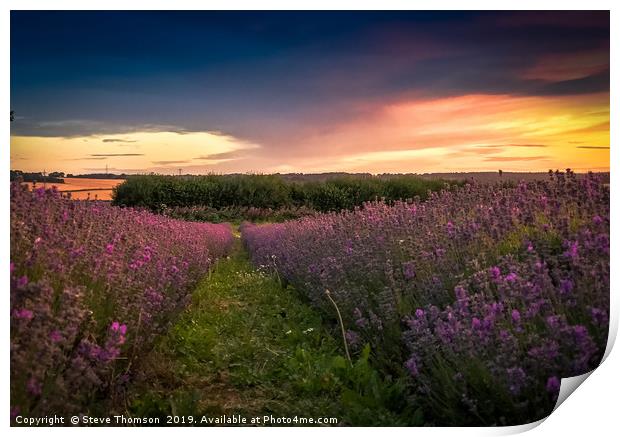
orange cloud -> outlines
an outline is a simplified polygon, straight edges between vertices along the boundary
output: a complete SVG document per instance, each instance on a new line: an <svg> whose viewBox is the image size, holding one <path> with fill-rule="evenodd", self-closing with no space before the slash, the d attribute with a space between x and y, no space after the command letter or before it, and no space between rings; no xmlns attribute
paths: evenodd
<svg viewBox="0 0 620 437"><path fill-rule="evenodd" d="M107 163L112 171L133 173L154 171L170 173L178 171L179 167L193 163L196 156L207 155L212 157L211 162L216 163L223 161L222 154L228 154L256 149L260 146L227 135L211 132L192 132L182 133L167 131L159 132L138 132L101 136L94 135L81 137L47 137L11 136L11 160L22 159L12 167L27 171L60 170L72 173L102 171ZM85 161L98 160L102 166L97 169L84 167ZM126 153L131 148L139 151L139 153Z"/></svg>
<svg viewBox="0 0 620 437"><path fill-rule="evenodd" d="M306 152L305 161L298 164L301 169L316 169L322 159L330 168L349 169L353 168L379 172L400 166L402 171L443 171L448 167L461 170L485 170L494 168L497 162L503 162L506 167L515 170L545 170L549 168L609 168L609 156L599 150L585 151L576 147L575 143L609 147L609 94L552 97L496 95L470 95L445 98L404 101L386 104L362 117L338 125L326 132L307 137L301 147Z"/></svg>
<svg viewBox="0 0 620 437"><path fill-rule="evenodd" d="M479 94L445 98L405 99L399 101L368 104L357 112L357 117L314 130L311 122L297 133L297 139L287 149L271 147L267 144L250 144L229 136L204 133L145 132L112 136L107 134L105 139L132 141L130 146L92 136L70 138L12 137L11 146L12 158L23 170L58 169L79 172L80 163L75 159L86 156L105 156L111 167L166 172L175 171L182 166L184 172L320 172L325 171L414 172L474 171L503 169L517 171L545 171L550 168L572 168L578 170L605 170L609 168L609 93L599 93L579 96L524 96ZM136 148L140 153L126 154L128 146ZM43 156L41 150L50 151Z"/></svg>

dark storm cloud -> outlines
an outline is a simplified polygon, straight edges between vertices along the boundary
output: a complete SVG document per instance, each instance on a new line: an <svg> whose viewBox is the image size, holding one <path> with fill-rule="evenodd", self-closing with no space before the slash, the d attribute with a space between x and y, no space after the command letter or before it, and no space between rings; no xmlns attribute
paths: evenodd
<svg viewBox="0 0 620 437"><path fill-rule="evenodd" d="M104 135L125 134L139 132L173 132L181 134L189 131L186 127L178 125L143 123L127 124L126 119L124 122L110 121L81 120L69 119L58 119L50 121L41 121L31 118L25 118L20 120L15 120L11 125L11 135L21 136L61 137L70 138L94 135ZM126 143L135 142L131 141L108 139L104 139L103 142L117 142L121 141ZM83 104L88 107L86 103Z"/></svg>
<svg viewBox="0 0 620 437"><path fill-rule="evenodd" d="M610 70L608 69L599 73L576 79L554 82L537 88L536 94L541 95L564 95L587 94L601 92L608 92L610 85Z"/></svg>

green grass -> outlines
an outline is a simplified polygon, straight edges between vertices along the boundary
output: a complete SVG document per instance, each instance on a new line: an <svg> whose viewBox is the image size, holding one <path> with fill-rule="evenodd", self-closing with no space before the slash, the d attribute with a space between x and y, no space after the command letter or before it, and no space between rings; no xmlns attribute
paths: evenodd
<svg viewBox="0 0 620 437"><path fill-rule="evenodd" d="M126 411L135 416L164 417L169 414L200 416L212 416L240 414L248 418L267 415L290 417L336 417L341 425L418 425L423 423L420 413L407 406L404 383L383 379L369 362L369 349L359 352L352 367L343 356L341 339L333 336L316 312L304 303L293 289L282 287L276 277L255 270L250 264L245 253L239 248L229 259L221 260L195 291L192 305L142 364L136 381L129 389L126 401Z"/></svg>

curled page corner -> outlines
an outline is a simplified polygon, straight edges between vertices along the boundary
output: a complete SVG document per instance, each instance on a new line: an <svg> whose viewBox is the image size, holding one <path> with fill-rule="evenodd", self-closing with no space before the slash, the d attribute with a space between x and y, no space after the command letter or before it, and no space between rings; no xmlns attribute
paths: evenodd
<svg viewBox="0 0 620 437"><path fill-rule="evenodd" d="M544 422L549 416L543 418L536 421L520 425L515 425L498 428L496 428L494 435L512 435L521 434L529 431L535 428Z"/></svg>
<svg viewBox="0 0 620 437"><path fill-rule="evenodd" d="M588 372L574 377L562 378L558 398L555 405L552 413L583 383L593 372L594 372L595 369Z"/></svg>
<svg viewBox="0 0 620 437"><path fill-rule="evenodd" d="M614 346L618 331L618 317L613 315L617 314L613 310L615 305L612 305L610 316L611 314L610 321L608 335L607 343L605 352L600 364L602 364L606 360Z"/></svg>
<svg viewBox="0 0 620 437"><path fill-rule="evenodd" d="M537 427L547 420L553 413L596 369L594 369L589 372L574 377L562 378L560 382L560 389L556 403L551 413L547 416L536 421L520 425L509 426L497 429L500 431L494 435L512 435L524 433Z"/></svg>

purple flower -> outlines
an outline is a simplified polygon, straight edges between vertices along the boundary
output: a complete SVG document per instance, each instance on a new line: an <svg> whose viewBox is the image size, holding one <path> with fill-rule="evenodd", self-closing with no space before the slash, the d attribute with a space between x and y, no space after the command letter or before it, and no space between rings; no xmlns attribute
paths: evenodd
<svg viewBox="0 0 620 437"><path fill-rule="evenodd" d="M495 302L491 304L486 306L486 308L489 314L493 316L496 316L503 312L504 307L501 303Z"/></svg>
<svg viewBox="0 0 620 437"><path fill-rule="evenodd" d="M62 415L70 409L87 410L86 400L95 392L108 393L116 390L115 366L109 364L124 351L123 346L129 339L127 326L116 319L139 320L140 336L128 347L139 359L190 301L192 290L213 265L215 260L226 255L234 241L230 226L182 221L140 210L115 207L109 203L69 200L50 190L39 190L34 194L23 185L11 184L11 311L11 368L21 369L23 381L18 377L11 388L12 397L23 410L22 414L32 414L35 402L42 415L57 407ZM151 305L147 291L163 300L159 305ZM89 298L93 293L104 296L105 302ZM99 327L107 324L107 336L102 336ZM106 297L106 290L113 290L113 296ZM173 265L180 270L173 276ZM118 315L109 320L105 314ZM129 269L131 263L137 270Z"/></svg>
<svg viewBox="0 0 620 437"><path fill-rule="evenodd" d="M368 327L368 319L363 317L358 319L357 320L356 318L355 323L358 328L363 328L361 329Z"/></svg>
<svg viewBox="0 0 620 437"><path fill-rule="evenodd" d="M31 377L28 381L26 386L27 390L31 395L38 396L42 393L42 384L35 379L34 377Z"/></svg>
<svg viewBox="0 0 620 437"><path fill-rule="evenodd" d="M406 369L407 369L412 377L415 377L419 375L419 371L417 362L416 358L412 356L412 357L407 360L405 364Z"/></svg>
<svg viewBox="0 0 620 437"><path fill-rule="evenodd" d="M513 272L512 272L507 275L506 274L505 278L504 278L506 282L515 282L518 278L518 276Z"/></svg>
<svg viewBox="0 0 620 437"><path fill-rule="evenodd" d="M17 284L16 284L18 288L22 288L26 286L28 283L28 277L24 275L19 278L18 277Z"/></svg>
<svg viewBox="0 0 620 437"><path fill-rule="evenodd" d="M557 330L560 326L560 320L561 320L560 316L554 315L550 316L549 315L546 319L547 325L553 330Z"/></svg>
<svg viewBox="0 0 620 437"><path fill-rule="evenodd" d="M550 393L554 394L558 393L561 384L559 378L555 376L552 376L548 378L546 385L546 390Z"/></svg>
<svg viewBox="0 0 620 437"><path fill-rule="evenodd" d="M24 309L15 309L13 312L14 316L18 319L29 320L33 319L33 313L31 310L23 308Z"/></svg>
<svg viewBox="0 0 620 437"><path fill-rule="evenodd" d="M121 324L117 321L115 321L111 324L110 328L111 332L117 336L117 344L123 344L125 340L125 335L127 331L127 327L125 324Z"/></svg>
<svg viewBox="0 0 620 437"><path fill-rule="evenodd" d="M515 367L507 369L507 374L510 392L514 395L518 395L526 381L526 375L521 367Z"/></svg>
<svg viewBox="0 0 620 437"><path fill-rule="evenodd" d="M574 260L578 257L578 249L579 245L578 241L572 242L569 241L567 245L568 245L568 248L564 253L565 256Z"/></svg>
<svg viewBox="0 0 620 437"><path fill-rule="evenodd" d="M43 198L45 194L45 188L43 187L39 187L33 190L33 191L36 197L39 199Z"/></svg>
<svg viewBox="0 0 620 437"><path fill-rule="evenodd" d="M535 396L536 386L548 382L540 376L563 375L591 368L604 351L609 297L609 189L591 175L552 174L549 181L526 182L514 187L471 184L432 194L427 200L398 203L371 202L358 209L269 225L247 225L242 228L242 238L255 265L273 265L269 256L277 256L276 271L322 310L334 311L322 305L324 289L344 290L337 303L363 331L353 326L386 363L392 358L390 351L407 350L402 366L417 400L439 415L455 411L448 406L445 411L430 394L452 391L473 417L488 417L495 412L487 399L505 396L504 390L515 397L507 412L521 418L548 407L548 399ZM488 373L488 393L474 390L481 375L467 363L473 356ZM347 255L344 250L351 240L359 250ZM603 218L598 227L592 221L595 214ZM590 331L574 326L581 322ZM459 378L451 380L455 372L460 372ZM369 320L361 322L363 313Z"/></svg>
<svg viewBox="0 0 620 437"><path fill-rule="evenodd" d="M589 337L588 330L582 325L577 325L573 327L573 332L575 336L576 341L579 343L579 342L583 342L585 339Z"/></svg>
<svg viewBox="0 0 620 437"><path fill-rule="evenodd" d="M345 334L345 338L346 338L348 344L353 347L358 346L360 342L360 336L356 332L351 330L347 330Z"/></svg>
<svg viewBox="0 0 620 437"><path fill-rule="evenodd" d="M61 342L63 339L63 337L59 330L53 330L49 335L50 340L55 343Z"/></svg>
<svg viewBox="0 0 620 437"><path fill-rule="evenodd" d="M107 346L109 347L99 349L97 356L98 359L104 362L108 362L113 360L117 358L120 354L120 349L114 346Z"/></svg>
<svg viewBox="0 0 620 437"><path fill-rule="evenodd" d="M413 262L410 261L408 262L403 263L403 274L405 278L405 279L410 280L414 278L416 276L415 269Z"/></svg>
<svg viewBox="0 0 620 437"><path fill-rule="evenodd" d="M561 295L565 295L570 294L574 287L574 285L572 281L568 279L564 279L560 281L560 293Z"/></svg>
<svg viewBox="0 0 620 437"><path fill-rule="evenodd" d="M500 339L504 342L506 342L510 339L511 335L510 334L507 330L503 329L501 331L500 329L499 335Z"/></svg>
<svg viewBox="0 0 620 437"><path fill-rule="evenodd" d="M446 225L446 229L449 236L453 237L455 234L454 226L452 222L450 221L448 221Z"/></svg>
<svg viewBox="0 0 620 437"><path fill-rule="evenodd" d="M467 299L467 292L464 287L460 286L456 286L454 290L455 290L455 294L457 299L459 300L463 300Z"/></svg>
<svg viewBox="0 0 620 437"><path fill-rule="evenodd" d="M593 323L600 326L605 325L608 323L608 317L606 312L598 308L591 308L591 315Z"/></svg>
<svg viewBox="0 0 620 437"><path fill-rule="evenodd" d="M498 280L501 276L501 272L499 268L500 267L494 266L489 269L489 272L493 280Z"/></svg>

